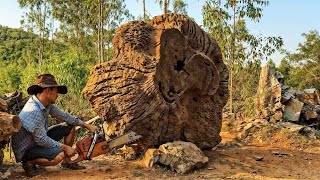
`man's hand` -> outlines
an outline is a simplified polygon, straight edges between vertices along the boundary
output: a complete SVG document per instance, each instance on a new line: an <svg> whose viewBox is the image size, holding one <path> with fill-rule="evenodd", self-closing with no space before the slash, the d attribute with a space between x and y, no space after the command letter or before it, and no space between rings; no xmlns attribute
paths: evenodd
<svg viewBox="0 0 320 180"><path fill-rule="evenodd" d="M71 158L72 157L77 153L75 149L74 149L70 146L64 144L64 146L63 144L61 149L65 152L63 153L67 154L65 155Z"/></svg>
<svg viewBox="0 0 320 180"><path fill-rule="evenodd" d="M95 130L98 130L98 127L90 125L86 123L84 123L84 127L89 130L89 131L93 133Z"/></svg>

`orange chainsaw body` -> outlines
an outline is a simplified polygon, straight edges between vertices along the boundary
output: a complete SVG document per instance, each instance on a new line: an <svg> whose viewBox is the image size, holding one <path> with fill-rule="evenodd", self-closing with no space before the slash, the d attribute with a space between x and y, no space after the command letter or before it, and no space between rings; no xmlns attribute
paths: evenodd
<svg viewBox="0 0 320 180"><path fill-rule="evenodd" d="M77 159L73 160L70 159L72 158L67 157L66 159L67 163L73 164L84 160L89 160L93 157L99 156L99 155L108 153L110 150L108 147L108 143L103 136L98 136L98 137L94 146L90 157L88 158L87 156L89 152L89 149L92 143L93 137L92 135L88 135L84 137L76 143L76 150L78 154L78 155Z"/></svg>

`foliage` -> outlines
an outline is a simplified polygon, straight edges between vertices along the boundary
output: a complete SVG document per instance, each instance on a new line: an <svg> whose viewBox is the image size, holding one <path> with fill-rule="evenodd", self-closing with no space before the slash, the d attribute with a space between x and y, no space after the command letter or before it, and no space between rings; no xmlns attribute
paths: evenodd
<svg viewBox="0 0 320 180"><path fill-rule="evenodd" d="M164 12L164 14L173 12L174 13L178 13L187 15L187 10L186 12L187 4L184 0L173 0L172 3L173 11L169 10L170 0L156 0L155 2L159 4L160 8L162 8Z"/></svg>
<svg viewBox="0 0 320 180"><path fill-rule="evenodd" d="M17 91L25 93L27 88L34 83L35 77L40 74L45 73L50 73L55 75L57 80L60 84L64 84L68 86L69 93L58 98L57 104L66 111L76 114L81 117L93 116L88 103L81 96L81 92L85 85L87 77L89 74L89 70L93 63L88 63L88 57L79 55L62 44L56 44L54 50L55 52L50 55L50 58L47 58L44 63L39 64L35 59L28 60L26 57L22 56L28 46L30 34L22 31L21 29L14 29L1 27L0 32L2 38L4 33L7 38L1 39L0 46L0 51L5 52L8 58L0 60L0 76L2 77L0 80L0 94ZM15 36L11 34L20 34L21 35L16 37L16 40L27 46L20 49L16 49L14 45L11 52L8 48L2 48L9 44ZM17 56L17 60L10 54L22 54ZM51 42L47 40L49 44Z"/></svg>
<svg viewBox="0 0 320 180"><path fill-rule="evenodd" d="M126 7L123 0L76 1L50 0L18 0L20 7L26 11L21 22L23 29L14 29L0 26L0 74L2 78L0 80L0 93L19 91L26 93L26 89L33 84L36 76L45 73L50 73L56 76L57 81L68 86L69 93L60 97L57 104L65 110L69 112L75 113L79 116L92 116L92 112L89 107L88 103L81 98L81 92L85 85L90 68L99 60L100 62L110 59L113 55L114 51L110 44L117 27L125 20L132 17ZM56 24L60 25L57 29L53 28Z"/></svg>
<svg viewBox="0 0 320 180"><path fill-rule="evenodd" d="M236 70L237 78L235 78L234 84L236 85L236 89L240 89L238 91L234 91L235 102L234 103L234 108L235 112L243 112L243 114L247 117L251 117L255 115L255 96L257 89L259 81L259 76L261 69L261 63L257 61L255 62L247 62L242 66L237 66Z"/></svg>
<svg viewBox="0 0 320 180"><path fill-rule="evenodd" d="M111 41L114 35L116 29L124 20L132 18L132 16L126 8L123 0L104 0L96 1L86 0L74 2L70 1L52 1L53 13L54 18L61 22L60 25L61 32L59 32L59 37L70 44L73 47L77 47L77 54L90 54L92 59L97 59L101 62L105 61L104 57L106 54L100 52L104 49L110 49L111 45ZM96 57L93 52L98 52Z"/></svg>
<svg viewBox="0 0 320 180"><path fill-rule="evenodd" d="M320 49L320 36L318 30L313 30L307 33L303 33L302 35L305 39L305 42L299 43L298 48L296 53L288 53L286 57L282 61L279 69L283 74L287 75L287 79L286 83L298 89L304 89L315 88L320 89L320 53L319 55Z"/></svg>
<svg viewBox="0 0 320 180"><path fill-rule="evenodd" d="M290 69L292 69L293 68L289 62L285 59L282 59L278 68L273 68L276 70L280 72L284 75L285 79L289 79L290 77Z"/></svg>
<svg viewBox="0 0 320 180"><path fill-rule="evenodd" d="M24 19L21 22L22 24L27 30L32 32L38 34L38 38L36 38L36 43L38 47L39 52L38 55L38 63L41 63L44 58L45 45L46 45L45 41L49 38L50 34L50 27L54 26L51 20L51 14L52 8L48 2L47 1L37 0L18 0L19 4L21 8L30 8L25 13Z"/></svg>
<svg viewBox="0 0 320 180"><path fill-rule="evenodd" d="M173 13L178 13L182 14L187 15L187 11L186 9L188 5L187 3L182 0L174 0L173 3Z"/></svg>
<svg viewBox="0 0 320 180"><path fill-rule="evenodd" d="M227 0L223 6L220 0L208 0L203 7L203 22L204 26L208 31L212 38L216 39L221 49L224 61L226 62L230 73L229 80L230 110L232 113L234 109L233 100L243 99L244 95L250 95L245 98L252 98L252 94L246 92L251 92L245 88L252 88L252 85L242 87L245 89L237 88L243 84L243 70L251 66L246 67L248 62L260 62L276 51L280 49L283 43L281 37L264 37L251 35L247 28L246 21L250 20L258 22L262 16L262 8L268 5L269 1L261 0L247 0L243 1L233 0ZM259 76L246 79L251 83L257 85L256 83ZM255 69L254 74L259 70L259 69ZM240 104L245 101L239 101Z"/></svg>

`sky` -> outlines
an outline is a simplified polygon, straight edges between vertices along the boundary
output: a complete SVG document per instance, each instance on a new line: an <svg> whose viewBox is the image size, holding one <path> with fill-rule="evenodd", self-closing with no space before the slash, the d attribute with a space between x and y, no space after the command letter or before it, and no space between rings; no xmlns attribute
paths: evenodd
<svg viewBox="0 0 320 180"><path fill-rule="evenodd" d="M255 35L268 36L281 36L284 42L284 46L283 48L291 52L296 52L299 43L303 43L305 39L301 35L302 33L306 33L312 30L320 30L320 13L319 9L320 5L320 0L269 0L269 5L263 9L263 17L258 23L248 22L248 26L249 32ZM24 11L20 9L17 0L0 0L0 25L16 28L20 28L20 21ZM193 18L200 26L202 23L202 14L201 10L205 0L184 0L188 5L187 11L189 16ZM141 0L126 0L127 7L134 16L142 16L142 4ZM155 2L155 0L146 0L146 8L150 16L162 15L162 9ZM276 53L270 57L278 66L283 55L279 53Z"/></svg>

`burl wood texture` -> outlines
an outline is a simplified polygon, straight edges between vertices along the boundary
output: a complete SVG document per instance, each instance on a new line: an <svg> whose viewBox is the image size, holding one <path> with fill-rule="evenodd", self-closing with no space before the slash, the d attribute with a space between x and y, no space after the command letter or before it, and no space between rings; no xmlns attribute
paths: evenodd
<svg viewBox="0 0 320 180"><path fill-rule="evenodd" d="M182 15L170 14L166 16L157 16L150 22L136 21L128 22L117 29L113 42L115 54L112 60L95 66L91 70L87 84L83 91L84 96L90 103L99 116L107 122L107 136L120 135L127 131L132 130L143 136L141 143L149 147L155 147L168 142L179 140L192 142L202 149L212 148L221 141L220 132L221 128L222 110L227 101L228 93L228 71L222 60L220 48L215 41L192 20Z"/></svg>
<svg viewBox="0 0 320 180"><path fill-rule="evenodd" d="M19 117L16 115L12 115L5 112L0 112L0 142L7 139L8 138L13 134L19 131L22 126L22 124Z"/></svg>

